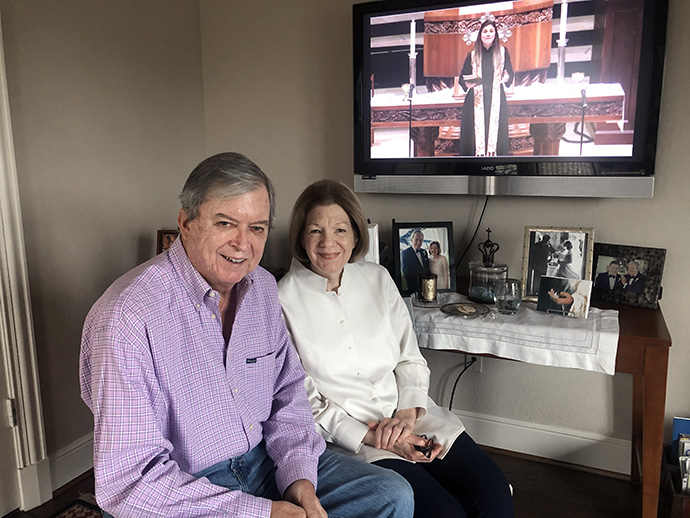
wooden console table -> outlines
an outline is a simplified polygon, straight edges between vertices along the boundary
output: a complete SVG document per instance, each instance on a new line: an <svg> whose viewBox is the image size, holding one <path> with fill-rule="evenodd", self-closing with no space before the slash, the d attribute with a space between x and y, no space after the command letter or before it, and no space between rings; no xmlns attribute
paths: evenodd
<svg viewBox="0 0 690 518"><path fill-rule="evenodd" d="M597 302L592 305L601 309L613 309L619 311L619 326L620 330L616 358L615 372L633 374L633 396L631 482L642 485L642 518L657 518L664 427L668 358L672 341L660 309L653 310L649 309L602 302ZM470 347L460 347L452 351L476 354ZM466 285L466 279L458 279L460 287L463 280Z"/></svg>
<svg viewBox="0 0 690 518"><path fill-rule="evenodd" d="M656 518L658 511L659 489L662 452L669 350L672 341L661 311L635 307L597 302L595 306L604 309L615 309L619 311L620 334L616 359L616 372L633 374L632 460L631 467L631 481L642 484L642 518Z"/></svg>

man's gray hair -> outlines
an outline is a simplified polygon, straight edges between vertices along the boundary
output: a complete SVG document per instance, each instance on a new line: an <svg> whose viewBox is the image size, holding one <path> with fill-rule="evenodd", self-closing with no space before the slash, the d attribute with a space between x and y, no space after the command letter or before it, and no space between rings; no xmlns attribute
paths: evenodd
<svg viewBox="0 0 690 518"><path fill-rule="evenodd" d="M232 152L227 152L212 156L199 163L189 176L179 197L182 207L190 220L194 220L199 214L199 208L206 201L210 199L230 199L253 191L263 186L268 192L270 208L269 221L269 226L273 226L275 211L275 193L272 183L266 175L253 161L241 154Z"/></svg>

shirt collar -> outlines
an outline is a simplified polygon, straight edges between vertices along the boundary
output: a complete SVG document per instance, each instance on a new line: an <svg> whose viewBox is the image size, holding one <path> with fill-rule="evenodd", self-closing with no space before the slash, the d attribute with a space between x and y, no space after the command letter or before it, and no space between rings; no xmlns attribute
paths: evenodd
<svg viewBox="0 0 690 518"><path fill-rule="evenodd" d="M328 279L312 271L306 266L293 257L290 268L290 272L294 274L297 279L307 285L312 289L322 292L326 292ZM350 278L349 271L352 267L351 263L347 263L344 268L343 274L341 280L341 285L337 293L342 293L343 287L346 287L347 283Z"/></svg>
<svg viewBox="0 0 690 518"><path fill-rule="evenodd" d="M174 267L181 279L182 284L187 291L197 307L204 302L205 298L215 291L189 260L188 256L180 238L177 238L168 250L169 257ZM237 284L239 300L243 298L253 281L253 273L252 271ZM217 304L217 292L216 292L215 300Z"/></svg>

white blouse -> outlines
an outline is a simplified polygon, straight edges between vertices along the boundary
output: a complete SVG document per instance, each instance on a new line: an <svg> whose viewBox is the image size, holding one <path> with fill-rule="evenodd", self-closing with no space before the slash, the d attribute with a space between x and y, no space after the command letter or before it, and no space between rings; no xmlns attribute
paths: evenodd
<svg viewBox="0 0 690 518"><path fill-rule="evenodd" d="M400 458L396 454L361 444L371 421L378 422L385 417L392 417L397 409L419 408L419 414L414 433L423 434L444 446L438 458L443 457L464 427L459 418L449 411L437 406L428 396L430 372L419 349L408 310L388 272L380 265L363 261L346 264L338 292L326 291L327 279L316 274L293 259L289 273L279 282L279 296L288 328L307 374L306 387L318 430L327 442L369 462L387 458Z"/></svg>

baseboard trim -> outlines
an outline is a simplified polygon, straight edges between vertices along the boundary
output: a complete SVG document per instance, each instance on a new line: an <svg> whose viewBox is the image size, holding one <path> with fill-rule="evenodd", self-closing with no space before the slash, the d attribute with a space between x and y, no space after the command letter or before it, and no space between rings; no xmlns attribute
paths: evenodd
<svg viewBox="0 0 690 518"><path fill-rule="evenodd" d="M468 432L478 444L491 447L621 474L629 475L631 462L631 441L619 439L584 431L543 425L457 410L453 410L463 422ZM90 433L49 455L52 486L53 491L72 481L93 467L93 433Z"/></svg>
<svg viewBox="0 0 690 518"><path fill-rule="evenodd" d="M54 491L75 479L87 471L93 468L93 433L89 433L49 455L52 490Z"/></svg>
<svg viewBox="0 0 690 518"><path fill-rule="evenodd" d="M479 414L458 410L454 410L464 423L467 431L478 444L568 463L626 475L630 475L631 457L631 441L579 430L549 426Z"/></svg>

